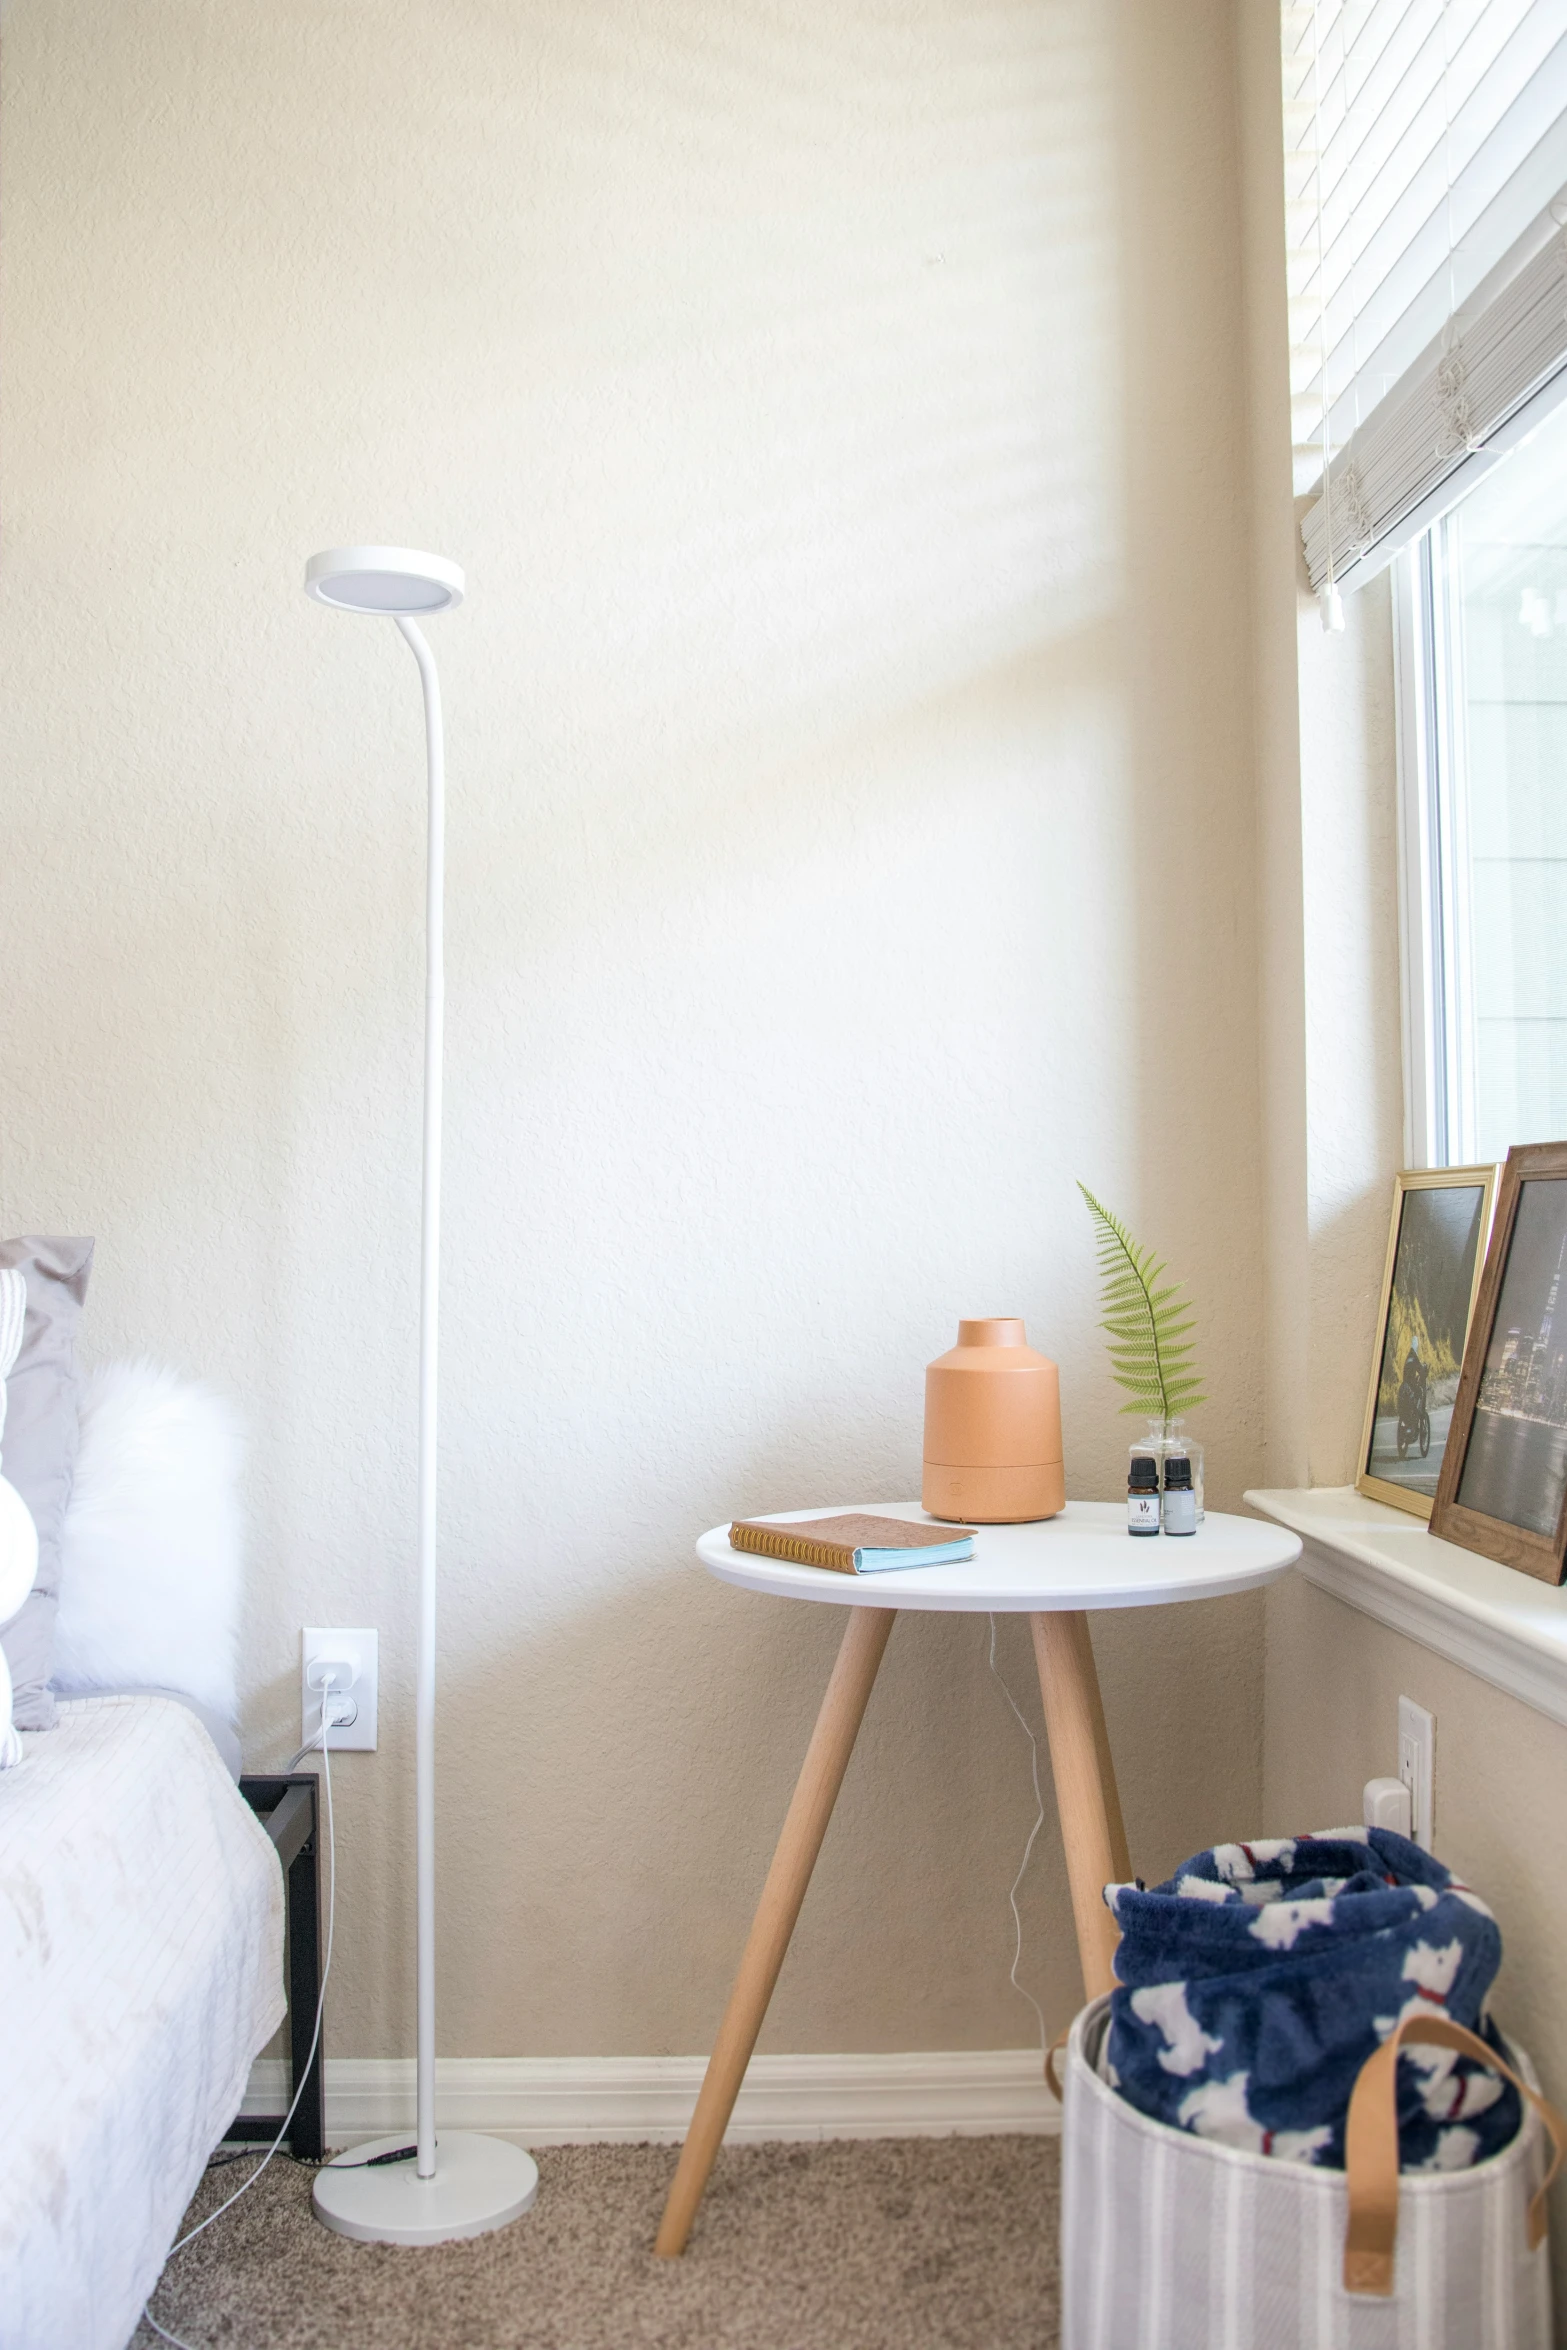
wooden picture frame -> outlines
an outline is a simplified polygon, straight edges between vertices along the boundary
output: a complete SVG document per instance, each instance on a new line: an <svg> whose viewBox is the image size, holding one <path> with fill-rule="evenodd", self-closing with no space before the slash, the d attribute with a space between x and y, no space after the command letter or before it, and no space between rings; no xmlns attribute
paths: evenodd
<svg viewBox="0 0 1567 2350"><path fill-rule="evenodd" d="M1358 1491L1423 1519L1430 1520L1486 1257L1500 1170L1491 1163L1468 1167L1401 1171L1394 1179L1391 1220L1356 1477ZM1412 1358L1422 1358L1419 1384L1400 1378Z"/></svg>
<svg viewBox="0 0 1567 2350"><path fill-rule="evenodd" d="M1432 1533L1552 1584L1561 1583L1567 1556L1567 1142L1514 1147L1505 1162L1480 1294L1471 1324L1430 1526Z"/></svg>

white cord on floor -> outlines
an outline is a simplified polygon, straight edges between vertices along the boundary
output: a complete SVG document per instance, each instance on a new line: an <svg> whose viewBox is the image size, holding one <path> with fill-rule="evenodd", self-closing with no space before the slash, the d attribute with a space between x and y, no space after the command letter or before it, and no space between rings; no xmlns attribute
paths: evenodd
<svg viewBox="0 0 1567 2350"><path fill-rule="evenodd" d="M1020 1981L1018 1973L1023 1947L1023 1931L1017 1896L1027 1870L1034 1845L1046 1816L1040 1785L1037 1740L996 1663L997 1621L995 1613L989 1615L989 1668L1002 1690L1014 1716L1028 1738L1031 1750L1032 1785L1036 1801L1036 1816L1028 1835L1019 1867L1008 1893L1015 1926L1015 1949L1009 1979L1013 1988L1033 2009L1038 2022L1042 2057L1048 2052L1048 2032L1043 2011L1033 1996Z"/></svg>
<svg viewBox="0 0 1567 2350"><path fill-rule="evenodd" d="M331 1966L335 1912L335 1843L326 1712L328 1692L322 1691L322 1725L317 1737L294 1757L290 1770L317 1746L322 1757L328 1854L328 1914L324 1960L309 2052L278 2133L246 2180L208 2215L173 2245L167 2258L171 2260L219 2217L255 2184L285 2139L316 2056L322 2030L325 1994ZM194 2349L163 2327L152 2314L150 2300L142 2313L153 2331L177 2350Z"/></svg>

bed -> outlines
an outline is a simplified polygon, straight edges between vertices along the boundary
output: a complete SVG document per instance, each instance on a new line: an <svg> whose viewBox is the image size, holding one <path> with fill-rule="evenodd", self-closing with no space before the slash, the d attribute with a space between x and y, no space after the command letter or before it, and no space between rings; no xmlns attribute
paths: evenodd
<svg viewBox="0 0 1567 2350"><path fill-rule="evenodd" d="M239 2108L252 2061L283 2019L284 1880L272 1845L196 1715L175 1697L91 1696L62 1702L56 1728L26 1737L25 1765L0 1775L0 2267L4 2350L124 2350L211 2150Z"/></svg>

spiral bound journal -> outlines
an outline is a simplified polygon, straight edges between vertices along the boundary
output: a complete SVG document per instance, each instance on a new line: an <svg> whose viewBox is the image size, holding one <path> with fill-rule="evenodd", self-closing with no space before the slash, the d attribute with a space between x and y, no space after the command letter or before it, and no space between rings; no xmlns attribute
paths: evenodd
<svg viewBox="0 0 1567 2350"><path fill-rule="evenodd" d="M854 1513L792 1522L734 1521L728 1535L734 1549L788 1562L852 1574L864 1574L961 1562L974 1556L974 1531L970 1528L929 1525Z"/></svg>

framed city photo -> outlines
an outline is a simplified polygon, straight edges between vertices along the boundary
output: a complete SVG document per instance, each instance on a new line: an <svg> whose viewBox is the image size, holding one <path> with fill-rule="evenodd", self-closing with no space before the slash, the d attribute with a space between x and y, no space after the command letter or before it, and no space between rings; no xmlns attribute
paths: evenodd
<svg viewBox="0 0 1567 2350"><path fill-rule="evenodd" d="M1431 1532L1551 1583L1561 1583L1567 1551L1567 1142L1514 1147L1505 1164L1481 1288L1470 1330L1431 1522Z"/></svg>
<svg viewBox="0 0 1567 2350"><path fill-rule="evenodd" d="M1482 1276L1495 1196L1497 1168L1486 1165L1399 1174L1395 1179L1392 1216L1357 1479L1358 1490L1425 1519L1431 1516L1460 1378L1469 1326Z"/></svg>

